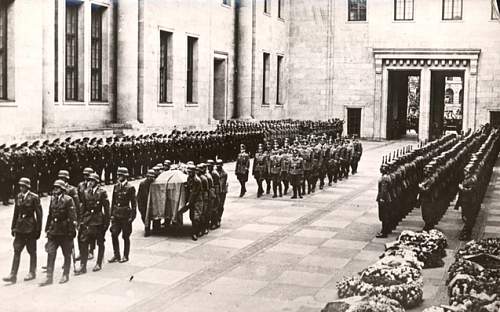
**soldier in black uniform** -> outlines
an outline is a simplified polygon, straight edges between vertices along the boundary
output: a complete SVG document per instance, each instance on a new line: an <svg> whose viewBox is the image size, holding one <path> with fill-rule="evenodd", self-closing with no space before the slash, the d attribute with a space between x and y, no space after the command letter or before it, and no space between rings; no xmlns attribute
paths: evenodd
<svg viewBox="0 0 500 312"><path fill-rule="evenodd" d="M100 178L95 172L89 175L88 187L85 191L79 215L80 221L78 237L80 249L81 263L79 270L75 272L75 275L80 275L86 273L89 247L89 242L97 242L98 250L97 262L93 270L95 272L101 270L104 256L105 246L104 248L105 235L110 223L110 205L106 191L99 186Z"/></svg>
<svg viewBox="0 0 500 312"><path fill-rule="evenodd" d="M257 152L255 154L252 171L252 175L253 175L257 183L258 189L257 193L257 197L261 197L264 192L262 185L264 180L267 175L268 169L268 161L267 156L264 152L262 144L259 144Z"/></svg>
<svg viewBox="0 0 500 312"><path fill-rule="evenodd" d="M220 195L219 205L218 210L218 214L217 227L220 227L220 225L223 213L224 212L224 208L226 197L228 190L228 182L227 184L228 175L226 171L224 170L223 166L223 162L220 158L216 160L217 170L219 174L220 188L221 188Z"/></svg>
<svg viewBox="0 0 500 312"><path fill-rule="evenodd" d="M68 282L71 263L71 254L73 247L73 240L76 235L76 230L77 220L74 202L71 197L65 194L66 188L66 182L57 179L54 183L54 189L50 204L48 217L45 229L48 237L48 241L46 247L48 255L47 266L47 277L39 286L46 286L53 283L53 275L55 262L56 258L57 248L61 247L64 258L64 269L62 277L59 283L64 283Z"/></svg>
<svg viewBox="0 0 500 312"><path fill-rule="evenodd" d="M139 185L137 195L137 199L138 209L140 213L141 217L142 220L145 225L146 219L147 204L148 202L150 187L152 182L156 179L156 175L155 171L151 169L147 171L146 178ZM146 230L150 227L146 226Z"/></svg>
<svg viewBox="0 0 500 312"><path fill-rule="evenodd" d="M290 161L290 167L289 171L290 181L293 190L293 194L292 199L296 199L297 197L302 198L302 189L301 185L303 177L304 171L304 166L303 159L299 155L298 149L294 148L292 149L293 155Z"/></svg>
<svg viewBox="0 0 500 312"><path fill-rule="evenodd" d="M246 189L245 185L248 180L248 176L250 164L250 158L248 154L247 152L246 154L246 146L242 143L240 146L240 152L238 155L236 162L236 166L235 173L239 182L241 186L240 197L243 197L246 192Z"/></svg>
<svg viewBox="0 0 500 312"><path fill-rule="evenodd" d="M16 196L14 211L11 228L11 232L14 239L13 248L14 246L14 254L11 271L9 276L3 279L4 282L16 283L18 270L20 262L21 253L25 246L30 256L30 267L28 275L23 279L26 281L33 280L36 276L37 253L36 249L37 245L37 241L40 237L43 217L39 197L34 193L30 191L31 185L31 181L27 178L21 178L19 182L20 193Z"/></svg>
<svg viewBox="0 0 500 312"><path fill-rule="evenodd" d="M110 230L112 237L114 256L107 262L111 263L118 262L123 263L129 261L130 243L130 236L132 232L132 223L136 216L136 209L137 205L136 198L136 192L134 187L128 183L127 179L129 175L128 169L124 167L120 167L117 171L118 181L115 185L113 191L113 195L111 207L111 225ZM122 237L124 241L124 248L123 257L120 258L120 247L118 237L122 232Z"/></svg>
<svg viewBox="0 0 500 312"><path fill-rule="evenodd" d="M391 191L391 178L389 174L389 169L386 164L383 164L380 169L382 176L379 181L378 186L378 192L376 201L378 202L378 207L379 219L382 223L382 227L381 232L376 235L377 238L386 238L392 231L393 222L392 217L393 211L392 213L393 206L392 208L393 195Z"/></svg>

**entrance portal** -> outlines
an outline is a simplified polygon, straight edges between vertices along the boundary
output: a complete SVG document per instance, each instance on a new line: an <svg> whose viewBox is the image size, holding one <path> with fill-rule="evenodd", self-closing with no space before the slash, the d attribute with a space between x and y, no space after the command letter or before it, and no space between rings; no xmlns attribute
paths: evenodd
<svg viewBox="0 0 500 312"><path fill-rule="evenodd" d="M361 120L361 108L347 108L347 134L350 136L355 135L359 137L360 136Z"/></svg>
<svg viewBox="0 0 500 312"><path fill-rule="evenodd" d="M432 141L448 131L460 133L463 127L463 107L464 71L445 71L437 70L431 72L431 92L430 115L430 121L429 130L430 138Z"/></svg>
<svg viewBox="0 0 500 312"><path fill-rule="evenodd" d="M408 134L418 135L420 96L420 71L409 71L389 70L388 96L387 111L387 139L398 139Z"/></svg>
<svg viewBox="0 0 500 312"><path fill-rule="evenodd" d="M227 114L226 87L227 83L226 68L226 59L220 58L214 58L213 85L213 118L216 120L227 120Z"/></svg>

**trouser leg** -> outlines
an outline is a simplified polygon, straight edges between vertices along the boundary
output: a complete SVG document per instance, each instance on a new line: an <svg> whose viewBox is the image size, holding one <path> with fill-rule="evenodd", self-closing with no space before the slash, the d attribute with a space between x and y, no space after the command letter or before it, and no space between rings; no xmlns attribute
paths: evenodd
<svg viewBox="0 0 500 312"><path fill-rule="evenodd" d="M129 258L130 248L130 236L132 232L132 224L131 222L127 222L124 226L123 230L122 235L124 242L124 256L125 258Z"/></svg>
<svg viewBox="0 0 500 312"><path fill-rule="evenodd" d="M105 242L104 235L100 235L95 241L97 242L98 250L98 254L96 264L100 266L102 266L105 250L105 247L104 240Z"/></svg>
<svg viewBox="0 0 500 312"><path fill-rule="evenodd" d="M89 247L89 243L86 241L79 241L80 259L80 264L82 268L86 268L88 259Z"/></svg>
<svg viewBox="0 0 500 312"><path fill-rule="evenodd" d="M15 276L17 275L20 263L21 255L22 251L24 248L25 244L25 240L20 238L16 237L13 242L14 252L11 270L11 275Z"/></svg>
<svg viewBox="0 0 500 312"><path fill-rule="evenodd" d="M71 255L73 247L73 239L71 238L65 238L67 237L63 238L61 242L61 246L64 258L63 273L65 275L69 275L71 264Z"/></svg>
<svg viewBox="0 0 500 312"><path fill-rule="evenodd" d="M56 239L50 238L49 237L46 248L48 253L47 258L47 277L51 279L53 275L56 256L58 245L59 247L59 243Z"/></svg>
<svg viewBox="0 0 500 312"><path fill-rule="evenodd" d="M36 272L37 260L37 240L33 238L29 238L26 243L26 247L28 252L30 256L30 265L29 272L33 274L37 273Z"/></svg>
<svg viewBox="0 0 500 312"><path fill-rule="evenodd" d="M120 252L119 235L121 232L121 225L115 222L111 225L111 233L113 249L114 257L116 258L120 258Z"/></svg>

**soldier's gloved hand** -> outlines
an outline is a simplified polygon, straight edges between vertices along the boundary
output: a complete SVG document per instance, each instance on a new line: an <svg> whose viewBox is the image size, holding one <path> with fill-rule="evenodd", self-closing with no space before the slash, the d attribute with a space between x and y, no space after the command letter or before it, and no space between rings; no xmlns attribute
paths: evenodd
<svg viewBox="0 0 500 312"><path fill-rule="evenodd" d="M15 237L15 231L13 230L11 230L11 233L12 237Z"/></svg>

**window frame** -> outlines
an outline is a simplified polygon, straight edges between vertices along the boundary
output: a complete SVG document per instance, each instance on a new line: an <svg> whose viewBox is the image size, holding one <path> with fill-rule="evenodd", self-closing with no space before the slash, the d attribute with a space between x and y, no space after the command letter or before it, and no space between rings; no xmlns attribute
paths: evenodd
<svg viewBox="0 0 500 312"><path fill-rule="evenodd" d="M276 66L276 105L282 106L284 103L282 98L282 94L281 89L283 86L282 80L284 75L282 71L285 69L283 67L284 55L278 54L276 60L277 61Z"/></svg>
<svg viewBox="0 0 500 312"><path fill-rule="evenodd" d="M91 33L90 37L91 43L91 53L90 58L91 68L90 72L91 76L90 93L90 98L91 102L103 102L103 18L105 7L96 6L92 5L91 20ZM98 21L99 29L95 32L100 33L98 37L94 34L96 23L94 25L95 19L98 15ZM97 86L95 85L97 82Z"/></svg>
<svg viewBox="0 0 500 312"><path fill-rule="evenodd" d="M442 0L442 20L445 21L458 21L463 20L463 0ZM447 1L451 1L451 18L446 18L445 15L445 4ZM455 18L455 1L460 1L460 18Z"/></svg>
<svg viewBox="0 0 500 312"><path fill-rule="evenodd" d="M198 104L197 91L197 85L198 63L198 50L199 38L194 36L189 35L187 36L186 71L186 104L194 106Z"/></svg>
<svg viewBox="0 0 500 312"><path fill-rule="evenodd" d="M0 96L0 100L8 100L8 47L8 11L9 1L3 1L0 5L0 23L3 27L3 29L0 29L1 33L0 51L1 65L0 72L1 70L1 75L0 79L1 81Z"/></svg>
<svg viewBox="0 0 500 312"><path fill-rule="evenodd" d="M78 93L79 89L78 73L79 75L79 37L78 39L79 33L78 29L79 25L79 5L77 4L68 5L66 2L66 6L65 33L65 101L79 101ZM68 66L69 55L68 51L69 49L68 38L72 39L74 44L71 48L73 49L72 53L73 57L73 66ZM74 27L74 33L68 33L69 24L68 17L70 10L74 16L74 25L71 27ZM72 84L68 82L68 72L74 73ZM69 89L71 85L72 91Z"/></svg>
<svg viewBox="0 0 500 312"><path fill-rule="evenodd" d="M271 0L264 0L264 8L263 13L270 16L271 14L271 4L272 6Z"/></svg>
<svg viewBox="0 0 500 312"><path fill-rule="evenodd" d="M367 0L347 0L348 2L348 13L347 11L348 22L366 22L367 20ZM357 6L357 19L351 19L351 9L354 4L358 5ZM361 16L360 12L363 12L360 10L359 3L360 1L364 1L364 19L361 19L360 16Z"/></svg>
<svg viewBox="0 0 500 312"><path fill-rule="evenodd" d="M394 21L413 21L414 19L414 0L394 0ZM398 1L402 1L403 3L403 18L398 18L398 12L397 7ZM407 18L406 15L406 5L408 1L411 1L411 18Z"/></svg>
<svg viewBox="0 0 500 312"><path fill-rule="evenodd" d="M268 52L263 52L262 57L263 64L262 67L262 105L267 106L271 105L270 104L269 96L270 96L270 65L271 54Z"/></svg>
<svg viewBox="0 0 500 312"><path fill-rule="evenodd" d="M282 19L282 20L284 19L283 15L284 1L286 0L277 0L278 2L278 10L277 15L278 19Z"/></svg>
<svg viewBox="0 0 500 312"><path fill-rule="evenodd" d="M169 88L169 78L171 81L172 69L172 65L170 61L173 57L172 53L172 40L173 32L168 30L161 29L159 30L160 40L160 46L158 64L159 75L158 76L158 105L172 105L173 102L172 97L172 91L171 84ZM163 79L161 78L163 73Z"/></svg>

